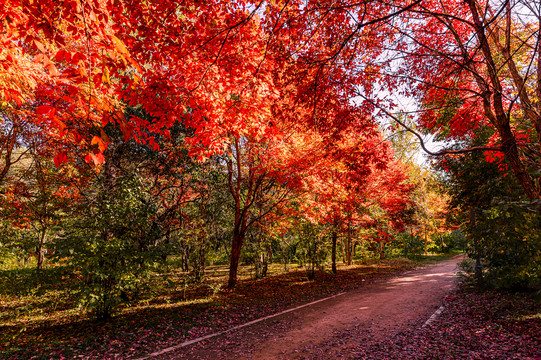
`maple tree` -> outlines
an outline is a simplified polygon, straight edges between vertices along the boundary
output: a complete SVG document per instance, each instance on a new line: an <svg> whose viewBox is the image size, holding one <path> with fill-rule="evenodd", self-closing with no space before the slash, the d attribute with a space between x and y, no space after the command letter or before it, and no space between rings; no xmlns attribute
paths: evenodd
<svg viewBox="0 0 541 360"><path fill-rule="evenodd" d="M207 280L222 271L208 265L228 266L227 286L234 287L246 269L258 279L267 275L268 264L281 258L286 271L291 260L305 269L308 280L317 280L329 259L333 274L335 292L358 286L358 276L346 281L336 262L341 253L345 266L370 258L397 257L403 243L417 241L419 252L428 251L429 236L437 237L443 251L447 197L430 188L422 170L412 164L411 141L388 139L388 117L421 140L423 131L452 144L437 153L445 171L457 220L468 235L471 256L489 265L493 280L525 288L539 286L539 224L541 113L540 12L536 5L524 0L397 0L271 0L205 1L147 0L0 0L0 255L12 252L23 258L35 252L37 268L57 266L71 287L66 307L80 305L105 321L126 306L168 306L196 299L214 300L222 285ZM186 318L182 317L153 334L199 336L230 321L209 325L202 315L196 332L184 333ZM274 278L248 286L258 303L269 294L280 299L291 290L265 288ZM232 290L219 297L223 313L248 312L231 300ZM316 281L308 281L294 291L308 291L320 286ZM52 261L43 262L45 249L54 251ZM125 355L139 351L128 340ZM414 108L400 106L402 100L415 100ZM168 297L157 296L166 287Z"/></svg>
<svg viewBox="0 0 541 360"><path fill-rule="evenodd" d="M475 136L475 128L490 127L494 135L486 142L475 147L438 152L439 154L484 151L489 161L499 161L503 171L505 166L501 159L506 158L510 169L516 177L530 200L539 198L540 191L536 172L539 168L540 120L539 99L539 15L538 10L528 2L516 1L497 2L472 0L465 2L436 2L428 1L404 15L404 26L395 26L397 37L404 39L403 45L396 48L398 55L404 59L399 73L405 80L404 94L420 99L424 110L418 118L421 125L443 138L462 139Z"/></svg>
<svg viewBox="0 0 541 360"><path fill-rule="evenodd" d="M2 36L3 50L1 91L3 95L3 103L14 115L30 123L47 125L48 136L63 139L81 148L81 156L86 157L87 161L102 162L104 148L103 139L88 134L91 128L111 116L111 111L118 102L114 100L108 69L121 62L119 53L121 49L108 20L107 8L113 4L101 2L63 2L57 6L53 2L45 1L27 2L2 2ZM55 156L56 166L77 155L60 150ZM96 143L100 144L99 149L92 149Z"/></svg>
<svg viewBox="0 0 541 360"><path fill-rule="evenodd" d="M389 116L409 130L416 132L392 112L397 101L379 98L374 92L381 89L418 100L421 104L417 118L420 126L448 140L474 136L473 129L484 126L492 127L494 134L486 143L473 148L441 150L437 154L485 151L489 161L500 161L504 157L509 160L509 166L531 200L539 198L539 186L535 174L539 168L539 111L536 99L539 95L538 77L539 11L528 2L516 1L496 2L471 0L464 7L462 2L415 1L384 4L369 1L354 3L345 1L333 4L305 2L301 8L288 4L277 4L275 15L294 25L305 26L305 30L291 35L307 68L306 74L315 73L315 80L307 93L317 99L319 80L328 76L342 83L344 94L359 95L359 105L367 109L377 107L381 115ZM337 22L341 23L340 31L336 31ZM375 87L376 81L383 86Z"/></svg>
<svg viewBox="0 0 541 360"><path fill-rule="evenodd" d="M468 242L467 252L476 264L471 266L475 273L478 284L508 288L526 288L535 287L539 279L537 271L540 245L539 238L536 229L539 222L539 209L537 204L528 200L516 178L508 176L500 170L498 164L480 161L484 155L478 152L460 156L448 156L436 163L438 167L445 170L446 175L444 183L448 188L450 199L449 205L451 209L448 221L455 227L460 226L466 234ZM468 146L475 146L491 135L490 129L479 129L477 138Z"/></svg>
<svg viewBox="0 0 541 360"><path fill-rule="evenodd" d="M356 93L366 99L359 106L368 111L379 104L373 97L375 82L384 79L392 91L402 82L416 84L409 90L401 89L408 95L420 97L429 109L420 120L426 127L436 129L432 114L439 108L455 113L447 120L454 135L467 132L468 127L488 121L498 134L492 141L502 146L487 146L487 150L505 153L512 169L531 198L536 198L535 183L527 172L528 160L521 153L535 157L535 148L520 140L516 151L514 144L528 126L539 132L539 121L531 99L536 93L527 80L535 76L535 43L535 23L514 26L520 16L513 12L520 6L470 2L466 8L457 3L442 4L430 1L398 2L387 4L376 2L325 4L288 2L223 4L219 2L179 5L173 2L116 2L84 3L68 2L50 9L48 1L29 3L4 3L3 40L8 50L21 51L10 39L21 39L30 47L19 56L5 56L3 90L6 100L16 105L36 87L46 85L42 103L37 105L37 113L48 118L61 134L70 133L79 144L86 146L87 161L102 162L103 146L91 148L105 139L84 134L84 123L117 120L127 135L136 132L145 141L154 142L151 131L163 132L179 117L197 131L192 144L205 156L224 147L224 133L235 124L231 110L236 97L246 91L269 95L269 67L274 53L296 60L293 68L286 66L283 75L305 78L301 95L315 106L310 121L319 126L325 126L325 117L317 114L328 103L320 98L326 93L323 84L327 79L342 86L338 95L347 100ZM114 91L117 99L144 106L156 119L151 125L139 118L124 119L113 96ZM398 63L399 72L391 72L397 63L381 64L385 51L397 52L404 60ZM527 120L516 129L512 113L522 109ZM269 96L251 97L252 109L268 100ZM23 73L28 76L14 82L13 73ZM66 160L68 153L58 154L58 162ZM502 66L497 65L495 54L501 54ZM529 64L526 72L519 71L522 64ZM155 89L161 89L161 97L156 97ZM536 10L524 4L534 16ZM149 132L140 132L139 128L149 128ZM504 88L503 79L510 79ZM119 89L120 83L130 85ZM477 40L466 44L468 38Z"/></svg>
<svg viewBox="0 0 541 360"><path fill-rule="evenodd" d="M82 174L99 179L91 195L106 202L114 194L138 204L148 216L148 204L156 214L147 219L156 243L175 244L200 254L193 265L204 270L205 256L218 220L209 216L209 207L220 195L208 185L212 178L203 174L206 169L225 177L234 207L231 215L230 287L235 285L245 236L252 230L273 227L267 222L299 217L311 224L332 223L334 264L338 234L345 235L345 261L351 264L355 229L366 227L371 205L386 213L381 221L400 232L410 193L401 164L395 161L386 140L381 137L372 113L382 104L375 100L384 75L379 60L387 51L381 46L394 29L393 17L414 10L419 1L388 4L372 1L361 4L284 1L270 2L242 2L110 1L67 1L57 5L47 0L3 3L2 41L14 55L3 53L1 86L3 105L15 129L20 120L44 130L58 145L51 155L57 168L73 166ZM102 219L102 230L94 229L105 239L119 239L116 219ZM6 156L10 157L14 147L25 148L21 136L12 131L3 141ZM127 195L124 188L133 186L136 195ZM137 153L143 160L135 170ZM173 239L182 235L194 241ZM196 170L195 159L202 165Z"/></svg>
<svg viewBox="0 0 541 360"><path fill-rule="evenodd" d="M229 191L233 199L234 221L232 240L229 278L228 287L235 286L237 279L237 271L239 263L241 250L247 230L281 203L289 195L289 189L276 181L283 180L279 178L276 169L270 168L263 159L269 158L270 154L266 153L269 149L264 149L265 145L251 142L249 138L239 139L233 138L229 157L226 161ZM257 206L257 213L251 210Z"/></svg>

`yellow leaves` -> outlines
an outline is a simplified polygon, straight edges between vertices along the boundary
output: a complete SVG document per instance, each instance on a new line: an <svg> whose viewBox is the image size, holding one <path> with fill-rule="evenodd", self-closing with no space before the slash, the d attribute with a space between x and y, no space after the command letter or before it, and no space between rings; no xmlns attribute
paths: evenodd
<svg viewBox="0 0 541 360"><path fill-rule="evenodd" d="M110 85L111 85L109 69L106 67L105 66L102 72L102 82L107 84Z"/></svg>
<svg viewBox="0 0 541 360"><path fill-rule="evenodd" d="M126 47L122 41L115 36L113 35L111 39L112 41L113 47L120 53L124 55L129 55L129 53Z"/></svg>
<svg viewBox="0 0 541 360"><path fill-rule="evenodd" d="M126 47L125 45L120 39L113 35L111 39L114 50L117 52L125 67L126 65L127 67L127 62L126 58L130 58L129 52Z"/></svg>
<svg viewBox="0 0 541 360"><path fill-rule="evenodd" d="M85 76L86 78L88 74L85 67L83 66L81 66L78 68L78 72L80 76L84 78Z"/></svg>
<svg viewBox="0 0 541 360"><path fill-rule="evenodd" d="M120 59L123 63L124 66L128 66L128 61L139 73L143 72L141 67L137 62L133 60L130 54L123 41L113 35L111 38L111 40L113 47L116 52L116 55L121 58Z"/></svg>

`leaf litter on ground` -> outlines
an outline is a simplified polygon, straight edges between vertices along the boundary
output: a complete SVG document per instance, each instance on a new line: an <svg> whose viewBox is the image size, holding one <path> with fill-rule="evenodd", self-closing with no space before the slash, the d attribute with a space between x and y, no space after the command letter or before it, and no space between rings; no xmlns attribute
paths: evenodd
<svg viewBox="0 0 541 360"><path fill-rule="evenodd" d="M377 265L371 263L341 268L336 276L326 270L318 273L314 281L308 281L303 271L292 271L258 280L241 280L235 289L222 289L217 292L203 285L181 294L172 293L169 299L156 297L148 299L148 305L129 307L109 323L98 323L87 317L76 321L59 318L30 325L23 329L19 326L3 327L0 332L0 359L60 359L65 358L116 359L133 358L189 340L228 329L234 326L321 298L360 287L372 282L413 268L415 263L391 260ZM541 359L541 311L538 302L529 295L492 292L477 292L463 285L458 291L445 299L445 309L434 321L424 328L418 325L397 331L389 331L383 338L369 329L356 327L334 336L333 340L316 347L299 350L299 358L312 359ZM234 341L228 344L224 346L241 356L250 351ZM177 296L179 301L170 301Z"/></svg>
<svg viewBox="0 0 541 360"><path fill-rule="evenodd" d="M228 329L234 326L334 294L363 286L376 280L385 278L402 271L413 269L418 264L404 259L390 259L383 261L363 261L360 265L340 266L336 276L329 271L318 271L314 280L309 281L304 270L298 269L256 280L244 278L234 289L222 288L215 283L195 284L181 290L177 287L163 288L160 294L153 294L133 306L126 308L109 323L94 322L90 314L65 315L50 308L37 309L49 315L43 318L34 317L30 322L8 316L10 320L0 322L0 359L54 359L83 357L89 359L128 358L140 356L152 351L176 345L185 341ZM9 303L4 307L9 311L14 310L14 305ZM217 281L225 281L223 276Z"/></svg>

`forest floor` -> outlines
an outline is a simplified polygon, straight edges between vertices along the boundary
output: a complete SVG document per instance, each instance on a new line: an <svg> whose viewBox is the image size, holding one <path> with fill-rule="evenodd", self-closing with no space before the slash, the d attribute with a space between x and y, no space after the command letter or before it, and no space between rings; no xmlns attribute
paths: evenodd
<svg viewBox="0 0 541 360"><path fill-rule="evenodd" d="M459 256L445 261L404 273L299 309L223 335L186 346L179 346L157 351L146 359L319 359L537 359L541 359L541 310L539 302L523 294L477 293L463 284L457 287L457 264Z"/></svg>
<svg viewBox="0 0 541 360"><path fill-rule="evenodd" d="M39 306L31 303L41 298L34 292L28 296L13 298L14 294L0 287L0 359L61 359L65 358L106 359L143 358L154 352L163 352L150 358L227 359L342 359L541 359L541 315L538 302L523 294L477 293L465 287L454 290L456 259L412 270L417 264L405 260L371 261L349 267L340 267L337 276L325 271L318 272L314 281L308 281L304 271L294 270L257 280L244 278L234 290L223 289L215 283L173 289L164 295L163 290L125 309L109 323L98 323L72 309L68 296L56 295ZM242 324L327 297L333 298L279 316L183 347L179 347L183 342L230 329ZM423 328L424 322L442 303L445 309L435 320ZM18 289L15 279L10 282L13 289ZM385 298L385 293L390 291L396 294ZM370 314L363 321L359 314Z"/></svg>

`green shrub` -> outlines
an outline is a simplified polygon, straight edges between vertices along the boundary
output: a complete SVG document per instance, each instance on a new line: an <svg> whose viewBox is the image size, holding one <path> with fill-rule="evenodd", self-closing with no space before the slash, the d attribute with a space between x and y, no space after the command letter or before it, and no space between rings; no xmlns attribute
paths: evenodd
<svg viewBox="0 0 541 360"><path fill-rule="evenodd" d="M93 203L83 207L65 226L66 230L60 233L55 243L55 253L56 259L67 263L80 281L80 290L81 306L93 311L98 320L107 320L113 316L120 304L128 303L137 299L142 285L149 274L153 264L162 259L163 252L159 245L160 231L153 217L155 210L150 202L146 201L144 193L135 182L125 178L123 183L118 183L114 191L108 194L103 194Z"/></svg>
<svg viewBox="0 0 541 360"><path fill-rule="evenodd" d="M475 226L471 226L469 230L473 240L477 242L477 248L472 246L469 252L471 257L480 256L486 269L484 273L485 284L490 286L515 290L536 289L541 288L541 231L541 217L535 203L502 202L488 209L477 213L477 219Z"/></svg>

